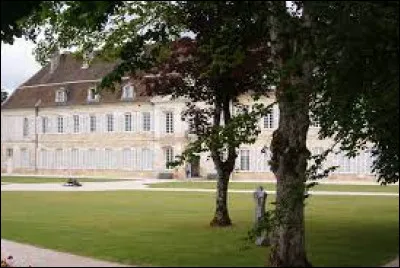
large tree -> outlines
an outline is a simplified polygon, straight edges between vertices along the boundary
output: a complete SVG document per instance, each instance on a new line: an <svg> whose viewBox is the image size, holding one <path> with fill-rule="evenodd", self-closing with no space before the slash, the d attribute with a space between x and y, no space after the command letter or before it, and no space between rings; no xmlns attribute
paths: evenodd
<svg viewBox="0 0 400 268"><path fill-rule="evenodd" d="M177 162L190 161L201 153L209 152L218 175L215 213L210 225L215 226L231 226L227 203L228 184L230 176L234 168L238 150L241 144L253 143L260 132L258 125L259 118L267 113L268 108L259 103L250 107L240 107L236 104L240 95L247 93L256 98L267 91L270 77L266 75L269 64L268 29L267 16L262 16L261 10L267 11L267 2L177 1L133 2L79 2L65 1L41 9L47 12L36 12L26 22L28 32L37 35L36 31L43 30L46 34L44 39L39 41L36 57L44 63L55 49L76 47L80 52L90 49L98 50L105 59L119 58L120 62L116 69L102 80L101 87L111 89L117 84L126 73L147 83L150 94L170 95L174 98L181 97L188 99L188 105L183 117L189 124L191 133L196 135L196 140L190 143ZM192 34L193 38L180 36L184 32Z"/></svg>

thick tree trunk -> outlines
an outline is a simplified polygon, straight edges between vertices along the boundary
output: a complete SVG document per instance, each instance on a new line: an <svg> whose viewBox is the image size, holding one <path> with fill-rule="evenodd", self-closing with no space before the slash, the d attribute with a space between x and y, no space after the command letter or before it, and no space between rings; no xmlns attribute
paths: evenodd
<svg viewBox="0 0 400 268"><path fill-rule="evenodd" d="M269 265L275 267L310 267L311 265L306 258L305 243L304 218L304 200L306 176L305 175L309 153L306 146L306 138L309 125L308 104L307 93L300 90L295 93L290 93L290 98L286 97L289 93L277 92L277 97L279 102L280 114L279 128L274 133L271 146L273 154L271 165L273 171L277 179L276 209L277 223L272 236L272 245ZM280 89L284 91L287 85Z"/></svg>
<svg viewBox="0 0 400 268"><path fill-rule="evenodd" d="M232 224L229 216L227 203L228 191L229 176L224 175L220 176L219 174L217 183L216 202L216 206L215 213L214 217L210 223L211 226L216 226L220 227L229 226Z"/></svg>

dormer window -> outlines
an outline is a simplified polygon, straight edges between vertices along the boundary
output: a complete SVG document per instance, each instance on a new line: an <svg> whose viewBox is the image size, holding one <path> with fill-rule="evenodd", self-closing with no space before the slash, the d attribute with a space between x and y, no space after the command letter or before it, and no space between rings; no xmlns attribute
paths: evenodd
<svg viewBox="0 0 400 268"><path fill-rule="evenodd" d="M60 89L56 91L55 98L55 102L58 103L62 103L66 102L67 98L67 96L65 88L60 88Z"/></svg>
<svg viewBox="0 0 400 268"><path fill-rule="evenodd" d="M130 84L126 84L128 85L123 86L122 91L122 95L121 99L126 100L132 100L134 97L134 87Z"/></svg>
<svg viewBox="0 0 400 268"><path fill-rule="evenodd" d="M99 94L96 92L96 88L94 87L90 88L89 87L88 92L87 101L90 102L98 102L100 98Z"/></svg>

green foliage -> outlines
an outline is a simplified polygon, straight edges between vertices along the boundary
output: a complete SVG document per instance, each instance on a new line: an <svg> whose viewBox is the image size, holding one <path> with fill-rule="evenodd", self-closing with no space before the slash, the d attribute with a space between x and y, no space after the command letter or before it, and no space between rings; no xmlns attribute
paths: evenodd
<svg viewBox="0 0 400 268"><path fill-rule="evenodd" d="M8 97L9 93L6 91L2 89L1 92L1 102L4 102Z"/></svg>
<svg viewBox="0 0 400 268"><path fill-rule="evenodd" d="M355 156L358 150L364 148L368 145L373 145L374 169L382 183L390 183L398 181L399 177L399 61L398 53L399 41L399 1L384 2L368 1L364 2L318 1L309 6L314 22L313 32L316 37L315 62L316 66L314 80L314 100L311 107L321 126L320 134L321 138L332 137L341 144L341 149L348 152L348 156Z"/></svg>

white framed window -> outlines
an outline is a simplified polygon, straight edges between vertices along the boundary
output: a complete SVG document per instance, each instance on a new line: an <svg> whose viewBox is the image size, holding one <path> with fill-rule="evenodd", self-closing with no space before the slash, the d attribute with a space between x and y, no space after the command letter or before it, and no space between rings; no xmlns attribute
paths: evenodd
<svg viewBox="0 0 400 268"><path fill-rule="evenodd" d="M166 169L170 169L172 168L168 166L168 162L169 163L174 161L174 152L173 147L165 147L164 150L165 167Z"/></svg>
<svg viewBox="0 0 400 268"><path fill-rule="evenodd" d="M48 133L48 117L43 116L42 119L42 132L43 134Z"/></svg>
<svg viewBox="0 0 400 268"><path fill-rule="evenodd" d="M274 113L272 108L266 116L264 116L264 129L270 129L274 128Z"/></svg>
<svg viewBox="0 0 400 268"><path fill-rule="evenodd" d="M249 150L247 149L241 149L240 152L240 170L249 170L250 165L250 161Z"/></svg>
<svg viewBox="0 0 400 268"><path fill-rule="evenodd" d="M113 114L107 114L107 131L110 132L114 131L114 119Z"/></svg>
<svg viewBox="0 0 400 268"><path fill-rule="evenodd" d="M56 169L61 169L63 166L63 150L61 149L56 149L55 152L55 159Z"/></svg>
<svg viewBox="0 0 400 268"><path fill-rule="evenodd" d="M64 118L62 116L58 116L57 119L57 132L60 133L64 133Z"/></svg>
<svg viewBox="0 0 400 268"><path fill-rule="evenodd" d="M29 122L28 118L24 118L23 121L23 135L24 137L28 136L29 132Z"/></svg>
<svg viewBox="0 0 400 268"><path fill-rule="evenodd" d="M171 112L165 112L165 125L166 127L165 132L168 133L174 133L174 122L173 113Z"/></svg>
<svg viewBox="0 0 400 268"><path fill-rule="evenodd" d="M90 132L96 132L96 116L94 115L90 115Z"/></svg>
<svg viewBox="0 0 400 268"><path fill-rule="evenodd" d="M129 99L127 100L131 99L130 100L134 98L134 89L133 85L129 84L125 84L127 85L123 86L122 90L122 94L121 98L124 99Z"/></svg>
<svg viewBox="0 0 400 268"><path fill-rule="evenodd" d="M124 127L125 131L132 131L132 114L130 113L125 113L124 118Z"/></svg>
<svg viewBox="0 0 400 268"><path fill-rule="evenodd" d="M113 153L112 149L106 148L105 151L105 168L107 169L111 169L116 168L113 165Z"/></svg>
<svg viewBox="0 0 400 268"><path fill-rule="evenodd" d="M79 115L73 115L73 129L74 133L79 133L80 129L80 122Z"/></svg>
<svg viewBox="0 0 400 268"><path fill-rule="evenodd" d="M99 101L100 97L101 96L97 93L96 92L96 88L94 87L92 87L88 89L87 101L90 102L95 102Z"/></svg>
<svg viewBox="0 0 400 268"><path fill-rule="evenodd" d="M150 131L151 127L151 116L150 112L143 112L142 114L142 118L143 122L142 123L142 127L143 131Z"/></svg>
<svg viewBox="0 0 400 268"><path fill-rule="evenodd" d="M151 150L147 148L143 148L145 149L142 149L142 164L143 170L152 170L153 168L153 155Z"/></svg>
<svg viewBox="0 0 400 268"><path fill-rule="evenodd" d="M71 149L71 168L76 169L80 168L79 167L79 150L75 148Z"/></svg>
<svg viewBox="0 0 400 268"><path fill-rule="evenodd" d="M45 149L41 149L39 152L39 168L43 169L47 169L48 168L47 151Z"/></svg>
<svg viewBox="0 0 400 268"><path fill-rule="evenodd" d="M27 149L25 148L21 148L20 152L21 154L21 167L26 168L30 167L29 166L30 159L29 158L29 153Z"/></svg>
<svg viewBox="0 0 400 268"><path fill-rule="evenodd" d="M64 88L60 88L62 89L57 90L55 94L55 102L58 103L62 103L66 102L67 98L66 90Z"/></svg>

